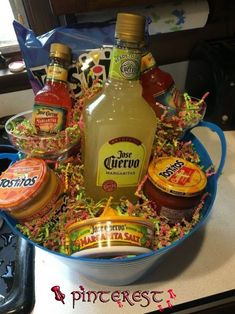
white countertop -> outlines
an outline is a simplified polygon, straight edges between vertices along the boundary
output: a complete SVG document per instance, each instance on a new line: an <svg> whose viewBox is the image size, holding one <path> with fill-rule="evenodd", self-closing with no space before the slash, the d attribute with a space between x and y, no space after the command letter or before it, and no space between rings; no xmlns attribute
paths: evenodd
<svg viewBox="0 0 235 314"><path fill-rule="evenodd" d="M155 270L141 281L126 287L113 287L96 284L76 273L72 273L67 266L58 261L56 257L40 249L36 249L35 297L36 301L32 314L52 313L65 314L82 313L86 314L125 313L143 313L158 310L158 304L166 308L168 299L173 306L183 303L226 291L235 289L235 163L235 131L225 131L227 143L227 157L223 173L218 182L218 190L212 213L205 226L194 234L169 254ZM81 291L80 286L83 286L86 292L90 290L97 291L111 291L103 295L105 299L114 291L129 291L130 295L135 291L163 291L163 294L156 294L156 299L163 298L162 302L158 303L152 301L148 306L144 307L147 303L145 298L131 305L126 301L119 304L112 301L103 304L98 298L95 303L88 302L87 296L82 302L82 296L79 301L75 301L75 306L73 310L73 291ZM220 154L220 145L216 134L206 129L197 128L195 132L198 137L206 146L214 163L218 165ZM54 286L59 286L61 292L65 294L64 303L55 300L55 294L50 290ZM172 289L176 297L171 299L168 290ZM80 294L74 293L77 298Z"/></svg>

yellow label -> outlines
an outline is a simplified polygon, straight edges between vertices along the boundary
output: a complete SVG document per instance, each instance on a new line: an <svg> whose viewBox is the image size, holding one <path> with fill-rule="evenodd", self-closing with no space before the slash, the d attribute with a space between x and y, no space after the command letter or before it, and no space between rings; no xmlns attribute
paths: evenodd
<svg viewBox="0 0 235 314"><path fill-rule="evenodd" d="M90 248L119 246L121 245L136 246L150 248L152 247L153 230L145 226L135 223L109 222L105 222L103 223L98 223L94 225L89 225L81 227L77 230L70 233L70 239L71 243L72 251L73 252Z"/></svg>
<svg viewBox="0 0 235 314"><path fill-rule="evenodd" d="M100 149L98 158L97 173L97 186L101 186L104 190L109 192L114 190L119 187L128 187L137 185L140 179L141 174L146 154L144 145L138 140L134 138L130 137L119 137L111 140L103 145Z"/></svg>
<svg viewBox="0 0 235 314"><path fill-rule="evenodd" d="M205 187L207 183L207 179L205 173L196 165L188 161L181 158L173 157L162 157L156 159L152 161L148 169L149 177L153 184L162 190L174 195L183 196L191 196L199 194Z"/></svg>
<svg viewBox="0 0 235 314"><path fill-rule="evenodd" d="M48 66L47 71L47 79L59 81L67 81L67 79L68 73L66 69L62 67L57 64L53 64L53 65Z"/></svg>
<svg viewBox="0 0 235 314"><path fill-rule="evenodd" d="M141 72L145 71L151 68L156 65L156 64L155 60L150 52L142 56L141 61Z"/></svg>

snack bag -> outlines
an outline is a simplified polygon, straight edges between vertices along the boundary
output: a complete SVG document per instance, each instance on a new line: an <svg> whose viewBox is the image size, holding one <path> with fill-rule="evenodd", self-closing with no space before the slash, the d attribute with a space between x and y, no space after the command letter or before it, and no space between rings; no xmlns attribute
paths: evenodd
<svg viewBox="0 0 235 314"><path fill-rule="evenodd" d="M87 23L70 26L62 26L54 29L40 36L36 36L32 30L26 28L14 20L13 24L25 64L31 85L35 94L43 87L46 76L47 65L49 62L49 51L51 43L62 43L69 46L72 50L72 61L69 69L68 80L71 89L75 98L79 98L85 89L91 87L94 82L100 81L101 83L105 81L108 75L111 53L114 37L115 21L96 23Z"/></svg>

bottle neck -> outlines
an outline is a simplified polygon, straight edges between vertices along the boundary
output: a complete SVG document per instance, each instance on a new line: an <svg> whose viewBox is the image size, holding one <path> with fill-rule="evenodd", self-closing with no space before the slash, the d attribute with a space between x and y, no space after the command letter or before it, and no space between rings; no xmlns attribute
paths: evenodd
<svg viewBox="0 0 235 314"><path fill-rule="evenodd" d="M52 57L54 58L50 58L50 62L47 69L47 75L46 82L60 82L67 83L68 74L68 70L67 68L68 66L66 60L60 58Z"/></svg>
<svg viewBox="0 0 235 314"><path fill-rule="evenodd" d="M123 41L124 40L117 40L116 44L113 48L110 67L109 73L109 77L112 81L112 79L122 80L133 81L139 80L140 72L141 56L141 52L139 43Z"/></svg>
<svg viewBox="0 0 235 314"><path fill-rule="evenodd" d="M125 40L117 39L116 38L116 42L115 46L119 48L133 49L136 50L140 51L140 44L137 42L130 42Z"/></svg>

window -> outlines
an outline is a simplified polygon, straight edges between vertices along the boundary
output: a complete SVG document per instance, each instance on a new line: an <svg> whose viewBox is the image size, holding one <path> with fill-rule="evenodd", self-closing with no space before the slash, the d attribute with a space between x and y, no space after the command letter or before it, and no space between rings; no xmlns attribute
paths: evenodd
<svg viewBox="0 0 235 314"><path fill-rule="evenodd" d="M21 0L1 0L0 23L0 49L3 54L5 53L17 51L19 50L18 44L14 29L12 24L14 19L18 20L23 24L28 27L28 25L27 21L22 2Z"/></svg>
<svg viewBox="0 0 235 314"><path fill-rule="evenodd" d="M0 16L0 51L5 58L6 62L5 65L1 63L0 70L0 93L8 93L14 91L31 88L26 71L18 73L11 73L8 69L7 65L12 61L21 59L21 53L12 23L14 19L18 20L28 28L30 28L34 31L36 35L40 35L54 28L59 25L56 16L54 16L51 10L49 0L42 0L38 1L34 0L0 0L1 5Z"/></svg>

